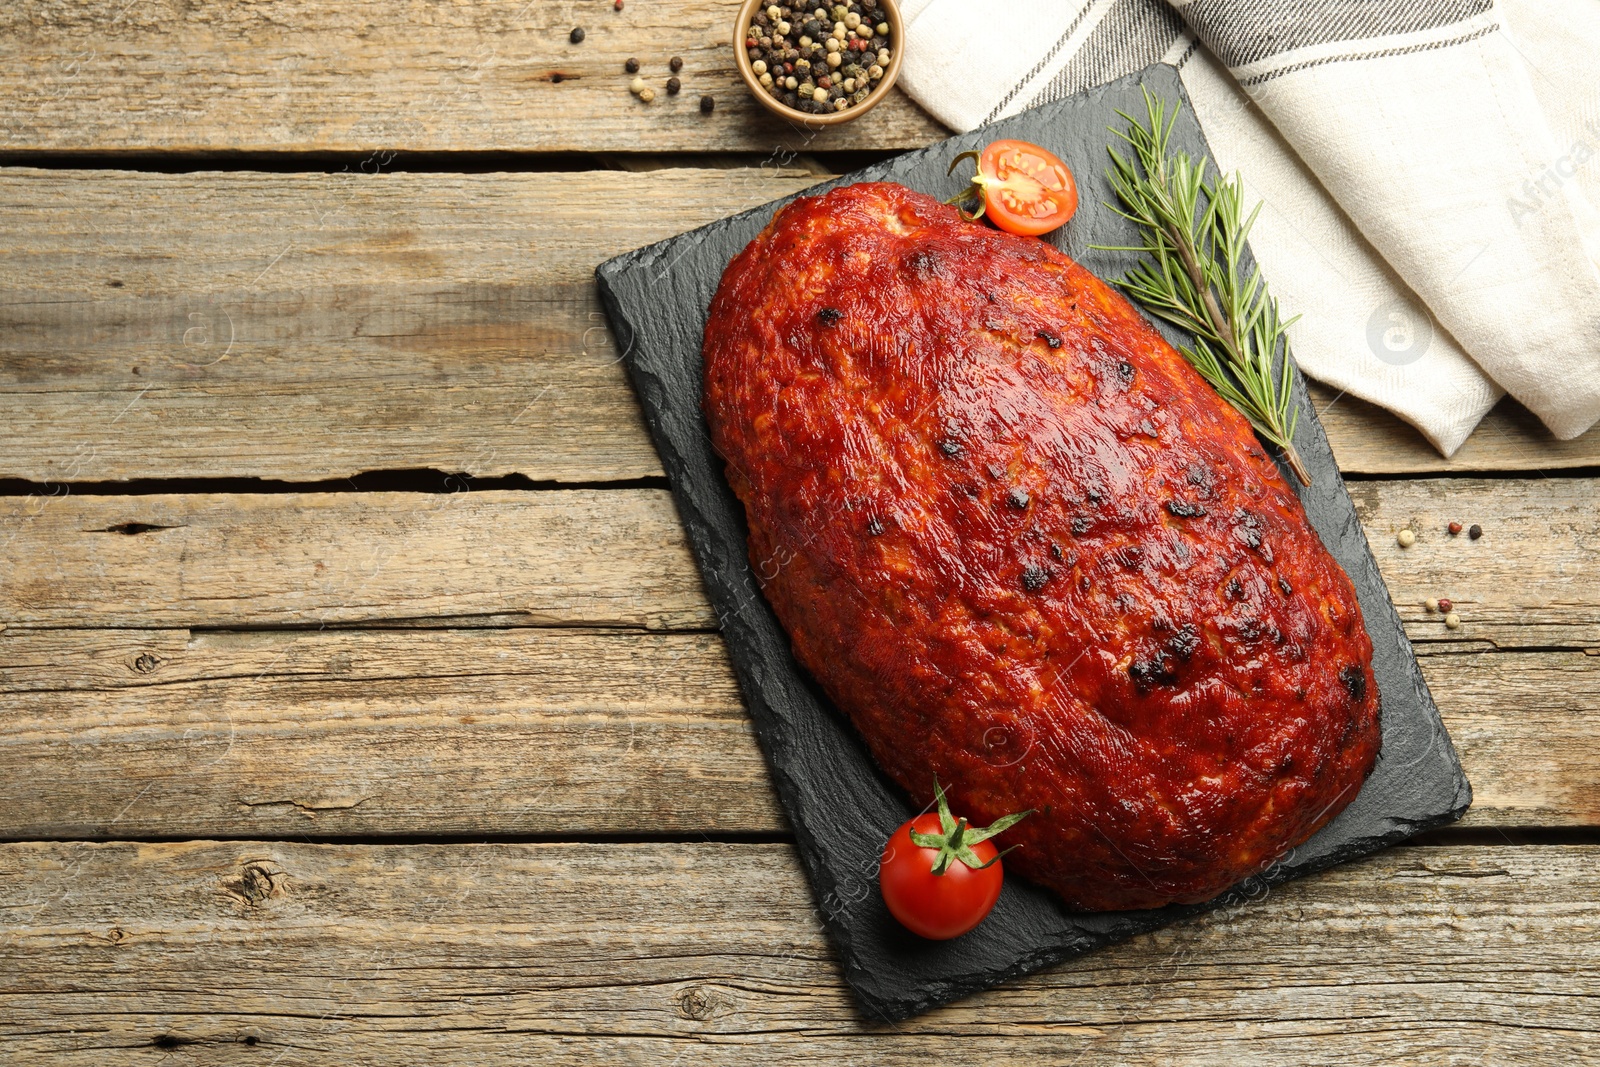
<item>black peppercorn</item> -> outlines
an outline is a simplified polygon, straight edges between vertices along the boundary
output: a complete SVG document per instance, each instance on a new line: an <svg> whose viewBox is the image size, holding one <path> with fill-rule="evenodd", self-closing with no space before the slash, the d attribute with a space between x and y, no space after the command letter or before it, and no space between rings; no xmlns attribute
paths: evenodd
<svg viewBox="0 0 1600 1067"><path fill-rule="evenodd" d="M580 27L574 27L569 34L569 40L574 44L580 44L585 38L585 31Z"/></svg>
<svg viewBox="0 0 1600 1067"><path fill-rule="evenodd" d="M680 91L681 83L679 77L673 76L666 81L666 90L669 95L675 95Z"/></svg>
<svg viewBox="0 0 1600 1067"><path fill-rule="evenodd" d="M1481 538L1483 532L1480 524L1473 524L1468 531L1469 539L1476 540Z"/></svg>
<svg viewBox="0 0 1600 1067"><path fill-rule="evenodd" d="M669 68L674 73L681 71L683 64L681 57L674 56L669 61Z"/></svg>
<svg viewBox="0 0 1600 1067"><path fill-rule="evenodd" d="M638 58L628 58L625 63L625 71L631 74L640 72L640 64Z"/></svg>
<svg viewBox="0 0 1600 1067"><path fill-rule="evenodd" d="M710 95L703 95L700 101L700 109L703 114L712 114L715 104L714 98Z"/></svg>

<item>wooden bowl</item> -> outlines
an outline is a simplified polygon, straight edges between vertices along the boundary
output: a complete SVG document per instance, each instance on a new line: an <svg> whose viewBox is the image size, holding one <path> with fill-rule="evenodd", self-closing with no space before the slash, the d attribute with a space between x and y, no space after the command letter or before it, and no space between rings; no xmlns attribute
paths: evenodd
<svg viewBox="0 0 1600 1067"><path fill-rule="evenodd" d="M861 104L828 114L812 114L789 107L771 95L760 83L743 43L752 18L757 10L770 5L771 0L744 0L739 9L732 39L738 70L748 89L767 110L791 122L815 129L839 125L850 121L870 110L889 94L898 76L904 52L904 26L895 0L876 0L876 5L884 11L889 25L892 56L889 64L878 84Z"/></svg>

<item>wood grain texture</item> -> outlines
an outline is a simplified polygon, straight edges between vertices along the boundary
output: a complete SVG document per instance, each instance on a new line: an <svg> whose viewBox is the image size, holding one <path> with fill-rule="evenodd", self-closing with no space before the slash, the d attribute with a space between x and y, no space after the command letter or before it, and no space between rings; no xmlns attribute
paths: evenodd
<svg viewBox="0 0 1600 1067"><path fill-rule="evenodd" d="M668 494L665 490L563 490L534 492L204 494L9 498L0 529L9 558L0 578L0 623L35 627L320 627L361 623L630 626L657 629L707 628L716 625Z"/></svg>
<svg viewBox="0 0 1600 1067"><path fill-rule="evenodd" d="M1498 471L1537 473L1600 465L1600 426L1570 441L1556 440L1531 412L1508 396L1487 414L1452 457L1442 457L1418 431L1382 408L1339 392L1320 383L1311 382L1309 392L1342 471L1348 474L1420 474L1438 472L1464 473Z"/></svg>
<svg viewBox="0 0 1600 1067"><path fill-rule="evenodd" d="M0 177L0 423L8 428L0 476L52 482L147 478L252 476L297 481L344 477L361 471L416 468L574 482L661 474L594 292L593 268L605 258L802 188L814 178L755 170L511 175L375 174L159 174L25 171Z"/></svg>
<svg viewBox="0 0 1600 1067"><path fill-rule="evenodd" d="M413 845L401 847L195 842L177 844L27 844L0 846L0 913L22 920L0 938L0 1054L52 1067L123 1062L348 1066L442 1060L477 1064L860 1063L919 1066L960 1047L964 1062L1218 1065L1311 1063L1533 1066L1589 1062L1600 1050L1600 982L1592 963L1600 848L1403 848L1283 886L1259 901L1241 903L888 1028L858 1021L787 845Z"/></svg>
<svg viewBox="0 0 1600 1067"><path fill-rule="evenodd" d="M518 630L249 633L147 631L10 631L0 635L0 837L164 837L419 834L517 835L783 832L785 826L719 637L713 634L659 634Z"/></svg>
<svg viewBox="0 0 1600 1067"><path fill-rule="evenodd" d="M720 640L716 635L546 630L230 632L8 629L0 641L0 838L231 837L294 836L775 833L787 831ZM1600 659L1577 650L1511 653L1440 646L1420 661L1476 794L1465 826L1504 828L1600 826Z"/></svg>
<svg viewBox="0 0 1600 1067"><path fill-rule="evenodd" d="M178 477L256 477L294 481L342 478L364 471L427 468L489 477L520 473L536 480L601 481L661 474L593 288L594 265L613 255L805 188L818 177L778 166L717 170L472 175L385 173L381 155L336 174L191 173L7 170L0 174L0 420L8 430L0 476L54 483ZM1313 392L1340 463L1348 473L1551 469L1600 464L1600 429L1572 442L1553 442L1520 407L1502 403L1451 461L1443 460L1413 429L1370 405L1320 389Z"/></svg>
<svg viewBox="0 0 1600 1067"><path fill-rule="evenodd" d="M1435 479L1348 483L1348 487L1389 590L1413 641L1487 641L1498 647L1600 647L1600 479L1537 477L1511 480ZM1423 604L1429 598L1450 598L1463 625L1456 631L1447 630L1442 614L1428 612ZM1410 527L1417 538L1409 550L1398 545L1398 532ZM1451 520L1463 523L1463 533L1452 537L1446 528ZM1466 530L1477 523L1483 536L1473 541Z"/></svg>
<svg viewBox="0 0 1600 1067"><path fill-rule="evenodd" d="M228 0L20 0L0 8L0 151L166 152L323 151L674 151L881 148L924 146L949 134L899 91L862 118L819 134L769 116L742 86L730 44L737 4L726 0L634 1L619 13L601 0L487 0L443 4L412 0L377 0L331 5L304 0L242 5ZM637 56L658 97L648 107L630 94L624 60ZM683 58L681 95L665 94L668 58ZM698 110L702 94L714 95L717 109L708 117ZM587 31L580 46L567 40L574 25Z"/></svg>

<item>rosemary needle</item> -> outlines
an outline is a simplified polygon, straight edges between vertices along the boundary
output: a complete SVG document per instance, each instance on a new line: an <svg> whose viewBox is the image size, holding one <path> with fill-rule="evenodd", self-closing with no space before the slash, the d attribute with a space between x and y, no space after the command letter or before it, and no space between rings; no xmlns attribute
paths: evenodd
<svg viewBox="0 0 1600 1067"><path fill-rule="evenodd" d="M1118 284L1155 315L1192 333L1195 343L1179 350L1210 385L1248 419L1259 436L1283 450L1285 461L1304 486L1312 481L1292 443L1298 415L1291 402L1293 373L1285 332L1298 316L1283 321L1258 267L1241 279L1240 259L1261 204L1244 216L1240 177L1205 180L1206 158L1194 162L1185 152L1168 148L1177 112L1145 89L1148 126L1121 111L1116 113L1130 124L1126 132L1111 130L1134 150L1131 161L1109 146L1112 168L1107 175L1124 209L1110 208L1139 226L1145 243L1137 246L1092 246L1103 250L1139 252L1145 255ZM1284 355L1275 368L1275 356L1281 345Z"/></svg>

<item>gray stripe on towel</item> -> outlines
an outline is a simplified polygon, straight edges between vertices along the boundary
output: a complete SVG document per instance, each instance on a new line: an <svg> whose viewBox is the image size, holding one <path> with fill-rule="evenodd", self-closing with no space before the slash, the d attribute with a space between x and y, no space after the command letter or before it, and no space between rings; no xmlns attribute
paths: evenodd
<svg viewBox="0 0 1600 1067"><path fill-rule="evenodd" d="M1032 102L1034 106L1109 82L1159 61L1184 30L1184 23L1165 0L1117 0L1066 65L1042 89Z"/></svg>
<svg viewBox="0 0 1600 1067"><path fill-rule="evenodd" d="M1493 0L1196 0L1182 9L1182 15L1211 50L1228 68L1238 68L1277 55L1315 45L1364 40L1448 26L1493 9Z"/></svg>

